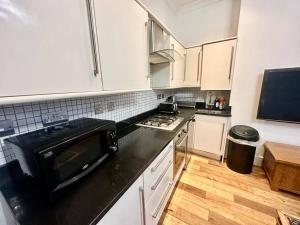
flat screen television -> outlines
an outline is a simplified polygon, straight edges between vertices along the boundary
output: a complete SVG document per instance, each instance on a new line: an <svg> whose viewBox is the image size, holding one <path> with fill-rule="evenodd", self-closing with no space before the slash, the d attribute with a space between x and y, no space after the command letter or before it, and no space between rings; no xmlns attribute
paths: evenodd
<svg viewBox="0 0 300 225"><path fill-rule="evenodd" d="M265 70L264 75L259 104L257 115L257 118L260 119L278 121L294 123L300 123L300 68L286 68L288 69L283 69Z"/></svg>

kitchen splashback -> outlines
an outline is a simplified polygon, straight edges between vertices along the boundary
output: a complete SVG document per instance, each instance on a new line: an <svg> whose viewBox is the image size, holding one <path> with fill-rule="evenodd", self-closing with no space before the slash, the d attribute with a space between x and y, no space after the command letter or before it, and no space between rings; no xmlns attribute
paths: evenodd
<svg viewBox="0 0 300 225"><path fill-rule="evenodd" d="M4 120L9 119L13 121L14 130L16 134L24 133L43 128L42 119L42 115L54 112L61 112L68 115L70 120L76 119L82 117L87 117L120 121L144 112L156 108L160 102L165 101L165 98L158 99L157 95L164 94L166 98L172 92L170 90L166 91L147 91L127 93L115 95L105 96L89 97L39 102L0 106L0 120ZM5 164L4 153L7 154L6 147L0 144L0 165Z"/></svg>
<svg viewBox="0 0 300 225"><path fill-rule="evenodd" d="M226 90L208 91L202 91L198 88L180 88L178 89L174 89L173 91L173 95L175 95L177 100L180 101L196 102L197 101L205 101L207 95L216 96L214 97L224 96L226 100L227 103L229 103L230 99L230 91Z"/></svg>
<svg viewBox="0 0 300 225"><path fill-rule="evenodd" d="M225 96L225 98L229 103L230 91L202 91L197 88L180 88L178 89L172 89L157 91L145 91L103 96L77 98L29 103L0 106L0 121L9 119L13 121L14 130L16 134L24 133L43 128L42 116L53 112L62 112L63 114L67 114L70 120L76 119L82 117L87 117L120 121L126 119L157 107L159 103L164 102L169 95L175 95L179 101L204 101L207 93L217 96ZM5 164L4 153L8 152L3 145L0 144L0 165ZM163 93L165 98L161 98ZM161 99L157 99L159 95Z"/></svg>

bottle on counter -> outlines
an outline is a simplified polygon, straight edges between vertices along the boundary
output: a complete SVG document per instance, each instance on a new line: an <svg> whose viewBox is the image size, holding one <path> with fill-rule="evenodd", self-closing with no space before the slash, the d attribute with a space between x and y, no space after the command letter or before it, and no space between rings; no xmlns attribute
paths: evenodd
<svg viewBox="0 0 300 225"><path fill-rule="evenodd" d="M225 106L225 99L222 95L219 99L219 107L217 107L221 110L223 110Z"/></svg>
<svg viewBox="0 0 300 225"><path fill-rule="evenodd" d="M220 104L220 102L219 98L216 98L214 102L214 108L219 108Z"/></svg>

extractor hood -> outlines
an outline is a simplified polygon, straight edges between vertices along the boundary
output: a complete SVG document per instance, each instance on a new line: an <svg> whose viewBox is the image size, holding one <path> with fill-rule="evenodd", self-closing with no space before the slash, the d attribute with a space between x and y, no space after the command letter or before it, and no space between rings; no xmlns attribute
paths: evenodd
<svg viewBox="0 0 300 225"><path fill-rule="evenodd" d="M154 20L150 19L149 38L149 60L150 64L154 64L167 63L174 62L175 60L180 58L181 56L175 49L174 51L174 46L170 45L170 34L169 34L157 23Z"/></svg>

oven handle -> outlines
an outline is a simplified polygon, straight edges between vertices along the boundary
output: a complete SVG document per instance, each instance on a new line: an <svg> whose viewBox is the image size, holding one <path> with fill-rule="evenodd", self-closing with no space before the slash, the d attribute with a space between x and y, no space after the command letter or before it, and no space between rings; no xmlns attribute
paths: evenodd
<svg viewBox="0 0 300 225"><path fill-rule="evenodd" d="M88 168L76 176L73 177L59 184L52 192L56 191L73 183L86 175L90 172L106 159L109 155L110 154L105 154L105 155L101 157L101 158Z"/></svg>

